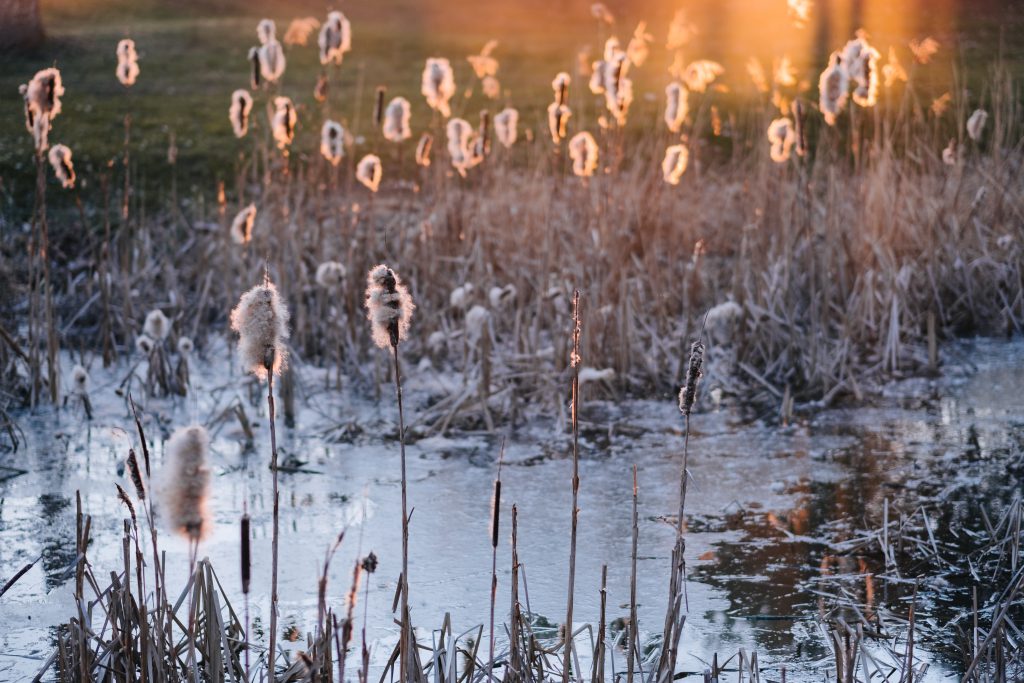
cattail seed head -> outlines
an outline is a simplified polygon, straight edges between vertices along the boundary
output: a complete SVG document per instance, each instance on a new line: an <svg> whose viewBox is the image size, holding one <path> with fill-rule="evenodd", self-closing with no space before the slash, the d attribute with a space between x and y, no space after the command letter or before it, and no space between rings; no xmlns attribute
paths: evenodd
<svg viewBox="0 0 1024 683"><path fill-rule="evenodd" d="M848 96L849 78L847 71L842 62L842 57L836 52L831 55L829 65L822 73L819 79L819 107L828 126L834 125L839 113L843 110Z"/></svg>
<svg viewBox="0 0 1024 683"><path fill-rule="evenodd" d="M146 492L137 457L134 449L130 449L127 461L127 468L138 498L139 500L144 501L146 497Z"/></svg>
<svg viewBox="0 0 1024 683"><path fill-rule="evenodd" d="M501 489L501 482L499 478L495 480L492 502L491 536L492 548L497 548L499 537L500 509Z"/></svg>
<svg viewBox="0 0 1024 683"><path fill-rule="evenodd" d="M160 309L153 309L147 315L143 326L144 334L154 340L159 342L164 340L170 332L171 326L171 322Z"/></svg>
<svg viewBox="0 0 1024 683"><path fill-rule="evenodd" d="M344 156L344 138L345 132L342 126L334 120L328 120L324 122L321 131L321 141L320 150L322 155L332 166L336 166L340 163Z"/></svg>
<svg viewBox="0 0 1024 683"><path fill-rule="evenodd" d="M384 100L387 90L386 86L381 85L376 88L375 95L373 117L374 125L379 127L382 125L384 116Z"/></svg>
<svg viewBox="0 0 1024 683"><path fill-rule="evenodd" d="M980 142L988 116L987 112L981 109L977 109L972 114L967 121L966 128L968 135L973 142Z"/></svg>
<svg viewBox="0 0 1024 683"><path fill-rule="evenodd" d="M143 334L138 336L135 341L136 349L142 354L147 356L152 352L155 347L155 344L153 339L147 335Z"/></svg>
<svg viewBox="0 0 1024 683"><path fill-rule="evenodd" d="M572 115L571 109L565 104L560 104L556 101L551 103L547 108L549 130L553 143L557 145L567 136L567 125L569 120Z"/></svg>
<svg viewBox="0 0 1024 683"><path fill-rule="evenodd" d="M118 493L118 497L127 508L130 514L133 525L137 526L137 518L134 506L124 489L119 484L114 483Z"/></svg>
<svg viewBox="0 0 1024 683"><path fill-rule="evenodd" d="M335 288L341 284L346 274L346 270L343 264L336 261L327 261L320 264L317 268L315 276L315 280L318 285L325 289L330 289Z"/></svg>
<svg viewBox="0 0 1024 683"><path fill-rule="evenodd" d="M598 146L592 135L585 131L576 134L570 141L568 146L569 154L573 161L573 173L579 177L591 177L598 166Z"/></svg>
<svg viewBox="0 0 1024 683"><path fill-rule="evenodd" d="M279 96L274 99L275 110L271 121L273 136L279 149L284 150L293 142L297 120L297 114L291 98Z"/></svg>
<svg viewBox="0 0 1024 683"><path fill-rule="evenodd" d="M287 346L289 313L274 284L268 280L263 284L254 287L242 295L237 306L230 314L231 328L239 334L238 352L245 370L253 373L261 382L267 380L270 372L277 376L286 367L288 356Z"/></svg>
<svg viewBox="0 0 1024 683"><path fill-rule="evenodd" d="M178 428L172 435L167 445L169 464L166 473L163 502L174 529L194 541L201 540L208 531L210 524L207 507L210 472L207 462L208 458L209 437L205 428L199 425Z"/></svg>
<svg viewBox="0 0 1024 683"><path fill-rule="evenodd" d="M259 89L262 81L262 71L259 50L258 46L249 49L248 58L250 65L250 83L253 90Z"/></svg>
<svg viewBox="0 0 1024 683"><path fill-rule="evenodd" d="M687 147L684 144L670 145L666 150L662 165L663 178L665 182L671 185L678 185L687 168L689 152Z"/></svg>
<svg viewBox="0 0 1024 683"><path fill-rule="evenodd" d="M393 270L382 264L371 269L368 274L365 302L374 342L379 348L386 349L395 347L407 337L413 311L415 307L407 288Z"/></svg>
<svg viewBox="0 0 1024 683"><path fill-rule="evenodd" d="M257 210L254 204L250 204L241 210L234 218L230 230L230 234L231 238L236 244L243 245L247 244L251 239Z"/></svg>
<svg viewBox="0 0 1024 683"><path fill-rule="evenodd" d="M501 85L498 79L495 76L487 75L481 81L482 94L489 99L495 100L498 99L501 94Z"/></svg>
<svg viewBox="0 0 1024 683"><path fill-rule="evenodd" d="M231 99L231 104L229 110L229 119L231 123L234 134L237 138L242 138L247 134L249 122L249 118L253 104L253 99L249 92L243 89L238 89L233 92Z"/></svg>
<svg viewBox="0 0 1024 683"><path fill-rule="evenodd" d="M140 73L140 68L137 62L133 61L120 61L116 67L115 74L119 82L126 87L130 87L134 85Z"/></svg>
<svg viewBox="0 0 1024 683"><path fill-rule="evenodd" d="M371 551L367 556L363 558L361 565L362 570L370 574L375 572L378 566L378 557Z"/></svg>
<svg viewBox="0 0 1024 683"><path fill-rule="evenodd" d="M682 125L688 114L688 90L681 84L675 81L666 86L665 90L666 96L666 107L664 119L669 130L674 133L678 133L681 129Z"/></svg>
<svg viewBox="0 0 1024 683"><path fill-rule="evenodd" d="M272 39L261 45L257 50L257 54L260 76L268 82L275 83L280 79L284 72L286 67L286 60L283 49L280 44L276 39Z"/></svg>
<svg viewBox="0 0 1024 683"><path fill-rule="evenodd" d="M72 153L70 149L62 144L58 144L49 149L48 159L54 171L55 175L65 189L69 189L74 187L76 177L72 160Z"/></svg>
<svg viewBox="0 0 1024 683"><path fill-rule="evenodd" d="M377 155L369 154L360 159L356 169L356 174L357 180L374 193L378 191L382 177L382 164L380 159Z"/></svg>
<svg viewBox="0 0 1024 683"><path fill-rule="evenodd" d="M699 60L689 64L683 73L682 78L689 90L695 92L705 92L707 88L716 78L724 73L725 69L721 64L710 60Z"/></svg>
<svg viewBox="0 0 1024 683"><path fill-rule="evenodd" d="M431 162L431 152L433 140L433 136L429 133L423 133L417 145L416 154L416 163L421 166L425 167L429 167Z"/></svg>
<svg viewBox="0 0 1024 683"><path fill-rule="evenodd" d="M452 166L465 178L467 170L479 164L483 159L483 155L477 144L477 136L472 126L465 120L461 118L451 118L446 125L447 146Z"/></svg>
<svg viewBox="0 0 1024 683"><path fill-rule="evenodd" d="M261 45L264 45L271 41L275 40L276 36L276 25L274 21L270 19L264 18L257 24L257 36Z"/></svg>
<svg viewBox="0 0 1024 683"><path fill-rule="evenodd" d="M497 138L500 144L509 149L517 141L517 132L519 116L518 111L513 108L508 107L503 110L494 116L494 126Z"/></svg>
<svg viewBox="0 0 1024 683"><path fill-rule="evenodd" d="M22 85L19 89L25 98L26 106L31 112L33 120L44 114L51 121L62 112L61 99L65 91L59 69L49 68L37 72L28 84Z"/></svg>
<svg viewBox="0 0 1024 683"><path fill-rule="evenodd" d="M318 38L319 56L321 65L333 64L341 65L345 54L351 50L351 24L344 14L339 11L333 11L328 13L326 22L322 26Z"/></svg>
<svg viewBox="0 0 1024 683"><path fill-rule="evenodd" d="M777 163L783 163L789 160L791 149L797 138L794 126L791 120L783 117L773 120L769 126L767 133L767 137L770 143L770 156L773 161Z"/></svg>
<svg viewBox="0 0 1024 683"><path fill-rule="evenodd" d="M395 97L390 101L385 110L382 127L384 138L392 142L401 142L411 137L410 121L411 109L409 101L403 97Z"/></svg>
<svg viewBox="0 0 1024 683"><path fill-rule="evenodd" d="M194 344L191 338L182 336L178 339L177 348L179 354L186 356L191 354L194 350Z"/></svg>
<svg viewBox="0 0 1024 683"><path fill-rule="evenodd" d="M251 547L250 518L247 513L242 515L240 528L241 534L241 551L240 555L242 590L245 595L249 594L251 579Z"/></svg>
<svg viewBox="0 0 1024 683"><path fill-rule="evenodd" d="M87 371L81 364L76 364L72 369L71 376L73 391L76 394L85 396L88 392L89 386L89 376Z"/></svg>
<svg viewBox="0 0 1024 683"><path fill-rule="evenodd" d="M454 74L448 58L427 58L421 80L421 92L426 99L429 106L447 119L451 114L449 101L455 92Z"/></svg>
<svg viewBox="0 0 1024 683"><path fill-rule="evenodd" d="M685 383L679 394L679 409L684 416L689 417L696 398L697 387L702 375L703 356L705 348L704 344L698 339L692 343L687 369Z"/></svg>

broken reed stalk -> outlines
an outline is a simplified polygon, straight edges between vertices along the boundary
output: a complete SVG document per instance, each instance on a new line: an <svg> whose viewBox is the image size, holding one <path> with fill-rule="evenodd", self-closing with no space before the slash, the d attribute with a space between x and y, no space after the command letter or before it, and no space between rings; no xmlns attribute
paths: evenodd
<svg viewBox="0 0 1024 683"><path fill-rule="evenodd" d="M268 380L268 416L270 427L271 449L271 464L273 488L272 537L272 569L268 671L272 681L275 675L277 623L278 593L279 533L279 501L278 456L276 437L275 414L275 404L273 392L273 385L275 358L275 348L271 346L265 350L264 359L264 366Z"/></svg>
<svg viewBox="0 0 1024 683"><path fill-rule="evenodd" d="M487 681L493 681L493 673L495 646L495 609L497 585L496 563L499 535L501 488L501 473L505 444L503 439L499 457L498 470L495 482L492 503L491 535L492 553L492 569L490 599L490 634L488 670Z"/></svg>
<svg viewBox="0 0 1024 683"><path fill-rule="evenodd" d="M630 610L626 652L627 658L627 683L633 683L634 667L638 653L636 643L638 627L637 622L637 598L636 593L637 575L638 538L639 534L638 525L638 500L637 467L634 463L633 468L632 538L631 555L630 597Z"/></svg>
<svg viewBox="0 0 1024 683"><path fill-rule="evenodd" d="M570 678L571 658L573 638L572 628L578 513L579 470L578 427L580 351L581 320L580 315L580 292L576 289L573 300L573 348L570 363L573 370L571 420L573 436L573 445L572 449L573 459L571 526L570 545L569 572L566 618L564 633L563 671L562 676L563 683L568 683Z"/></svg>

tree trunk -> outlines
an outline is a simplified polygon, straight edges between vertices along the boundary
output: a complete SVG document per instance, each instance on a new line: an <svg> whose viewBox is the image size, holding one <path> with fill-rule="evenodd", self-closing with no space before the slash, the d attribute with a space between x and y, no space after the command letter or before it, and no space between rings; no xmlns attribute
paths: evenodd
<svg viewBox="0 0 1024 683"><path fill-rule="evenodd" d="M44 36L38 0L0 0L0 50L13 50L30 48L36 46L43 40Z"/></svg>

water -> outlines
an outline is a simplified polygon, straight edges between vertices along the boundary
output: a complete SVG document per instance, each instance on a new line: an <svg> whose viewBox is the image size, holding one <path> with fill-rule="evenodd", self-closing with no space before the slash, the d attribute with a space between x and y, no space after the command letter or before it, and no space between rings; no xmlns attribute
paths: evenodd
<svg viewBox="0 0 1024 683"><path fill-rule="evenodd" d="M772 425L730 408L693 416L686 548L689 616L683 636L681 670L700 671L715 651L725 658L741 648L756 652L772 678L784 664L790 680L820 680L832 657L818 616L830 604L822 594L844 585L871 611L906 615L908 585L871 578L884 567L876 547L851 556L837 551L870 520L879 520L884 500L953 500L933 525L941 543L950 524L972 514L971 496L1003 501L1020 483L1019 474L1007 476L1006 463L1024 439L1024 343L983 341L951 347L942 379L896 382L868 406L806 411L792 427ZM54 626L72 614L75 490L93 519L89 558L98 577L120 566L122 509L113 484L132 490L122 470L129 444L136 441L130 414L114 390L128 371L124 366L109 374L93 370L94 419L88 423L77 406L20 418L29 445L1 456L0 510L0 583L34 559L41 559L0 601L0 681L32 676L52 649ZM340 608L355 559L373 549L381 563L370 579L368 632L377 666L385 661L398 635L389 612L401 563L399 458L390 393L378 405L344 392L325 392L316 370L304 368L300 394L307 401L294 430L280 429L281 458L303 461L302 471L281 475L281 624L305 634L316 618L316 584L325 553L355 505L368 498L375 514L360 527L350 529L330 568L330 599ZM598 621L601 565L608 565L608 620L628 615L633 464L637 464L640 495L639 616L642 635L656 633L663 618L683 441L676 407L669 401L587 402L581 413L581 485L575 616L578 624ZM429 631L450 611L457 632L488 621L490 570L490 500L501 438L495 435L463 434L421 439L408 447L411 520L410 602L415 625ZM162 438L197 414L212 428L214 530L201 547L239 608L238 522L244 503L253 517L253 618L265 623L269 596L271 488L265 407L239 377L192 370L200 400L151 400L144 408L156 471L163 457ZM519 543L531 610L556 623L565 618L571 465L570 438L548 416L506 434L498 579L498 620L508 616L510 508L519 507ZM968 602L953 583L945 594L937 580L923 583L919 620L935 633ZM950 638L924 635L917 654L930 664L926 680L946 680L956 669ZM187 571L187 543L164 532L170 586L182 587ZM238 400L256 427L256 448L246 453L238 423L213 419ZM411 390L408 412L415 422L418 392Z"/></svg>

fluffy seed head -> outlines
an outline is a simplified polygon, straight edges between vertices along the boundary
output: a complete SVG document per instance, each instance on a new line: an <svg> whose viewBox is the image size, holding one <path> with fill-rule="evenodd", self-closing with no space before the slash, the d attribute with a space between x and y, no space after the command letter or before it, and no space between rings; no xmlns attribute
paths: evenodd
<svg viewBox="0 0 1024 683"><path fill-rule="evenodd" d="M469 55L466 60L470 63L475 75L479 79L483 79L495 76L499 66L498 62L492 55L492 53L499 43L495 39L487 42L484 47L478 55Z"/></svg>
<svg viewBox="0 0 1024 683"><path fill-rule="evenodd" d="M844 107L848 96L849 77L838 53L832 53L829 65L822 73L819 80L819 106L827 125L834 125L837 117Z"/></svg>
<svg viewBox="0 0 1024 683"><path fill-rule="evenodd" d="M968 135L973 142L980 142L988 116L987 112L981 109L977 109L972 114L967 121L966 128Z"/></svg>
<svg viewBox="0 0 1024 683"><path fill-rule="evenodd" d="M724 67L720 64L716 62L708 60L699 60L689 64L683 73L683 79L689 90L696 92L705 92L707 88L716 78L724 73Z"/></svg>
<svg viewBox="0 0 1024 683"><path fill-rule="evenodd" d="M455 91L454 75L449 60L445 58L427 58L421 81L421 92L426 99L429 106L446 118L451 115L449 102Z"/></svg>
<svg viewBox="0 0 1024 683"><path fill-rule="evenodd" d="M321 140L320 149L322 156L334 166L338 165L344 156L344 129L340 124L332 120L328 120L324 122L321 131Z"/></svg>
<svg viewBox="0 0 1024 683"><path fill-rule="evenodd" d="M494 116L494 125L497 139L504 147L509 148L516 142L519 115L517 110L513 108L506 108Z"/></svg>
<svg viewBox="0 0 1024 683"><path fill-rule="evenodd" d="M571 82L571 76L566 72L559 72L553 80L551 85L554 93L555 102L561 105L567 104L568 98L568 89Z"/></svg>
<svg viewBox="0 0 1024 683"><path fill-rule="evenodd" d="M289 97L277 96L274 100L275 110L272 120L272 126L273 136L279 149L284 150L293 142L297 116L295 108Z"/></svg>
<svg viewBox="0 0 1024 683"><path fill-rule="evenodd" d="M643 65L649 55L650 50L649 45L653 40L653 36L647 32L647 22L641 21L637 26L631 39L627 47L626 52L630 63L638 67Z"/></svg>
<svg viewBox="0 0 1024 683"><path fill-rule="evenodd" d="M244 137L247 133L249 122L249 118L253 105L253 101L252 97L248 91L243 89L238 89L233 92L231 99L231 104L229 110L229 117L235 136L238 138Z"/></svg>
<svg viewBox="0 0 1024 683"><path fill-rule="evenodd" d="M688 114L688 92L682 84L674 81L667 86L665 90L666 96L666 107L664 119L669 130L673 133L678 133L681 129L682 125Z"/></svg>
<svg viewBox="0 0 1024 683"><path fill-rule="evenodd" d="M361 159L357 165L356 174L357 180L374 193L378 191L382 176L382 164L380 158L376 155L372 154L368 154Z"/></svg>
<svg viewBox="0 0 1024 683"><path fill-rule="evenodd" d="M553 143L557 145L567 136L567 125L572 113L569 107L564 104L560 104L556 101L551 103L548 107L548 124Z"/></svg>
<svg viewBox="0 0 1024 683"><path fill-rule="evenodd" d="M138 352L147 356L152 352L155 347L153 339L144 334L138 336L135 341L135 345Z"/></svg>
<svg viewBox="0 0 1024 683"><path fill-rule="evenodd" d="M76 364L72 369L71 376L73 392L77 394L83 395L87 394L89 386L89 375L85 368L80 364Z"/></svg>
<svg viewBox="0 0 1024 683"><path fill-rule="evenodd" d="M73 188L76 178L72 160L72 153L69 148L62 144L58 144L49 149L48 158L51 165L57 178L65 189Z"/></svg>
<svg viewBox="0 0 1024 683"><path fill-rule="evenodd" d="M957 160L956 141L952 138L942 153L942 159L944 164L950 166L956 165Z"/></svg>
<svg viewBox="0 0 1024 683"><path fill-rule="evenodd" d="M842 63L854 86L853 99L856 104L863 107L871 107L876 104L879 85L879 71L878 62L881 54L862 36L849 42L843 51Z"/></svg>
<svg viewBox="0 0 1024 683"><path fill-rule="evenodd" d="M326 261L318 265L314 279L320 287L327 289L335 288L341 284L346 274L346 270L343 264L336 261Z"/></svg>
<svg viewBox="0 0 1024 683"><path fill-rule="evenodd" d="M254 204L250 204L241 210L234 218L230 230L231 239L237 244L244 245L251 241L254 222L257 214L257 210Z"/></svg>
<svg viewBox="0 0 1024 683"><path fill-rule="evenodd" d="M431 162L431 152L433 140L433 136L429 133L424 132L417 145L416 154L416 163L421 166L425 167L429 167Z"/></svg>
<svg viewBox="0 0 1024 683"><path fill-rule="evenodd" d="M135 84L140 72L140 68L138 64L135 60L119 60L115 73L118 80L124 87L130 87Z"/></svg>
<svg viewBox="0 0 1024 683"><path fill-rule="evenodd" d="M447 147L453 167L458 171L461 176L465 177L467 170L479 164L483 160L483 155L478 153L478 149L476 144L477 136L471 124L460 118L454 118L449 120L446 126L447 142Z"/></svg>
<svg viewBox="0 0 1024 683"><path fill-rule="evenodd" d="M262 381L268 380L268 371L278 376L287 365L288 355L287 345L289 313L274 284L268 280L263 284L254 287L242 295L237 306L231 313L230 320L232 329L239 334L238 350L243 367Z"/></svg>
<svg viewBox="0 0 1024 683"><path fill-rule="evenodd" d="M177 347L179 354L186 356L190 354L194 351L194 344L191 338L182 336L178 339Z"/></svg>
<svg viewBox="0 0 1024 683"><path fill-rule="evenodd" d="M771 122L768 128L767 137L771 145L770 152L771 159L777 163L784 163L789 159L791 149L796 140L796 134L792 121L787 118L777 118Z"/></svg>
<svg viewBox="0 0 1024 683"><path fill-rule="evenodd" d="M273 83L278 81L284 73L286 66L286 60L283 49L278 41L272 39L259 47L257 53L260 74L264 80Z"/></svg>
<svg viewBox="0 0 1024 683"><path fill-rule="evenodd" d="M169 464L164 476L163 503L171 524L176 531L194 541L200 541L209 530L210 520L207 509L210 474L208 463L209 436L205 428L198 425L176 429L167 444Z"/></svg>
<svg viewBox="0 0 1024 683"><path fill-rule="evenodd" d="M382 349L388 349L396 346L407 337L413 311L415 307L407 288L393 270L384 264L372 268L368 273L365 303L374 343Z"/></svg>
<svg viewBox="0 0 1024 683"><path fill-rule="evenodd" d="M286 45L293 46L304 46L308 44L309 38L316 29L320 27L320 22L314 17L308 16L293 19L289 25L284 36L283 40Z"/></svg>
<svg viewBox="0 0 1024 683"><path fill-rule="evenodd" d="M170 332L171 326L171 322L160 309L153 309L146 316L143 329L145 335L158 342L164 340Z"/></svg>
<svg viewBox="0 0 1024 683"><path fill-rule="evenodd" d="M688 363L685 383L679 394L679 409L684 416L689 417L696 398L697 387L702 375L703 356L705 348L703 343L698 339L692 343L690 356Z"/></svg>
<svg viewBox="0 0 1024 683"><path fill-rule="evenodd" d="M137 61L138 57L135 44L132 39L127 38L119 41L116 50L118 61Z"/></svg>
<svg viewBox="0 0 1024 683"><path fill-rule="evenodd" d="M591 177L598 166L598 146L592 135L585 131L576 134L570 141L568 146L569 154L573 161L573 173L579 177Z"/></svg>
<svg viewBox="0 0 1024 683"><path fill-rule="evenodd" d="M276 25L273 20L264 18L257 24L257 36L261 45L264 45L276 39Z"/></svg>
<svg viewBox="0 0 1024 683"><path fill-rule="evenodd" d="M383 124L383 134L386 139L393 142L401 142L411 137L410 121L411 109L409 101L403 97L395 97L390 101L385 110Z"/></svg>
<svg viewBox="0 0 1024 683"><path fill-rule="evenodd" d="M332 63L338 65L342 63L344 54L351 50L351 24L344 14L338 11L332 11L327 15L327 20L321 28L318 38L320 64L325 65Z"/></svg>
<svg viewBox="0 0 1024 683"><path fill-rule="evenodd" d="M687 168L689 155L687 147L683 144L671 145L666 150L662 164L663 180L670 185L678 185Z"/></svg>
<svg viewBox="0 0 1024 683"><path fill-rule="evenodd" d="M60 71L55 68L47 68L36 73L29 83L18 88L25 98L27 108L31 111L33 119L45 114L51 121L61 113L61 98L65 91L62 82Z"/></svg>

